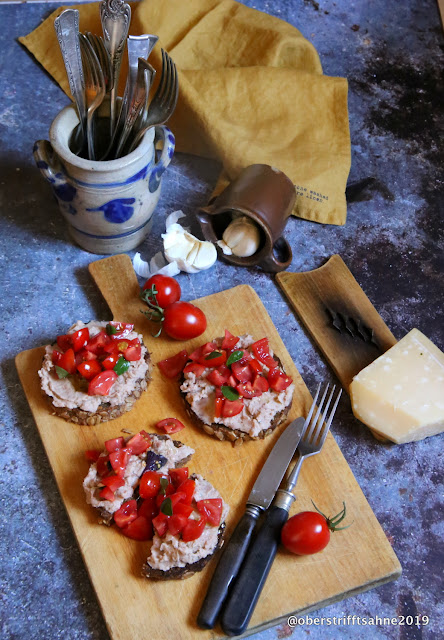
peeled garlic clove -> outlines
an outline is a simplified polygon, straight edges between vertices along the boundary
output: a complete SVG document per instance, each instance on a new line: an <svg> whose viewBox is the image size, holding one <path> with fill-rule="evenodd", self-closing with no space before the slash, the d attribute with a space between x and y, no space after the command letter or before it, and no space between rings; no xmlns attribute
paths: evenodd
<svg viewBox="0 0 444 640"><path fill-rule="evenodd" d="M216 262L217 256L217 251L214 245L210 242L206 241L203 241L199 243L197 255L194 259L193 265L200 270L204 270L209 268Z"/></svg>
<svg viewBox="0 0 444 640"><path fill-rule="evenodd" d="M224 231L222 240L225 245L230 249L232 253L238 257L249 257L256 253L260 244L260 232L258 226L252 222L249 218L243 216L232 221ZM228 255L228 252L221 243L219 243L224 253Z"/></svg>

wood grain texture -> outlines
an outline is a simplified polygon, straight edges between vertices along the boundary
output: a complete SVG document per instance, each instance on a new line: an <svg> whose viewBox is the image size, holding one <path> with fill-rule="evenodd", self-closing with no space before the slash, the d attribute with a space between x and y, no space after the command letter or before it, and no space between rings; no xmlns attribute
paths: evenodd
<svg viewBox="0 0 444 640"><path fill-rule="evenodd" d="M113 421L95 427L77 426L49 414L47 403L41 393L37 374L44 351L43 347L20 353L16 358L16 365L60 492L65 504L112 640L144 640L148 637L176 640L189 640L224 637L220 630L204 631L197 628L195 621L214 567L213 562L202 572L184 581L162 582L149 581L139 575L147 553L148 544L127 539L114 529L97 525L95 512L85 502L82 484L88 468L83 450L102 447L104 440L120 435L121 429L154 431L155 422L166 417L178 417L186 426L179 439L197 451L188 466L208 479L220 492L231 508L227 524L228 535L243 512L245 501L260 469L284 425L264 441L249 442L235 448L228 442L219 442L207 436L189 422L174 381L166 380L155 369L152 383L130 412ZM401 571L400 565L385 535L333 438L330 434L322 453L305 462L296 491L297 498L293 511L310 508L312 498L320 508L330 513L338 511L345 500L354 525L334 537L326 550L313 557L295 557L283 551L279 553L251 622L248 634L278 623L292 613L309 611L397 578ZM296 384L295 400L288 421L306 413L312 399L257 294L249 286L243 285L196 301L208 318L208 328L203 336L187 343L178 343L167 338L153 339L147 323L139 312L143 305L138 301L138 284L128 256L114 256L91 264L90 271L109 305L116 320L136 322L156 362L184 348L189 349L215 336L222 335L225 327L237 334L251 332L257 339L266 335Z"/></svg>
<svg viewBox="0 0 444 640"><path fill-rule="evenodd" d="M284 272L276 275L276 280L307 329L326 358L346 391L355 375L396 343L396 339L386 325L339 255L334 255L321 267L312 271L297 273ZM378 346L340 332L333 327L327 308L343 313L353 318L360 319L369 327L374 330L374 338Z"/></svg>

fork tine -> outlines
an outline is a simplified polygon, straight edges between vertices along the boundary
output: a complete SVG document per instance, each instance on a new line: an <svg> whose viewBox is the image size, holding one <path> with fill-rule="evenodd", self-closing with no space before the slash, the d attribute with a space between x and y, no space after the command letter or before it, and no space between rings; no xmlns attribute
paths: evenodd
<svg viewBox="0 0 444 640"><path fill-rule="evenodd" d="M323 410L322 414L319 419L314 434L313 439L313 443L316 443L317 441L323 425L325 421L325 417L327 413L336 387L333 384L333 386L324 409ZM327 385L326 393L327 391L330 385Z"/></svg>
<svg viewBox="0 0 444 640"><path fill-rule="evenodd" d="M325 389L321 399L319 403L317 411L313 419L310 424L310 427L306 434L304 439L308 442L312 442L312 437L318 423L319 417L321 413L326 395L328 391L328 384Z"/></svg>
<svg viewBox="0 0 444 640"><path fill-rule="evenodd" d="M327 421L325 430L324 431L321 436L320 447L322 447L326 438L328 432L330 428L335 412L340 398L342 393L342 389L340 389L337 396L333 406L331 410L330 415Z"/></svg>

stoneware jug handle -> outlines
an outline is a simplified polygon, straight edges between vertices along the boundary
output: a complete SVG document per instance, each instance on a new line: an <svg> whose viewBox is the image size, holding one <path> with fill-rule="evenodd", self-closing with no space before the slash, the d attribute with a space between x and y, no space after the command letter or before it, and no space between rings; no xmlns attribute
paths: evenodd
<svg viewBox="0 0 444 640"><path fill-rule="evenodd" d="M284 237L280 237L273 245L271 253L264 258L259 264L265 271L274 273L282 271L288 268L292 260L292 249L288 242Z"/></svg>
<svg viewBox="0 0 444 640"><path fill-rule="evenodd" d="M163 125L155 126L155 143L161 140L163 144L161 154L158 160L154 165L149 181L149 190L152 194L158 189L162 175L172 160L175 148L175 138L170 129Z"/></svg>
<svg viewBox="0 0 444 640"><path fill-rule="evenodd" d="M66 182L60 162L50 142L46 140L38 140L34 145L33 154L37 167L41 172L43 176L53 187L59 184L67 183Z"/></svg>

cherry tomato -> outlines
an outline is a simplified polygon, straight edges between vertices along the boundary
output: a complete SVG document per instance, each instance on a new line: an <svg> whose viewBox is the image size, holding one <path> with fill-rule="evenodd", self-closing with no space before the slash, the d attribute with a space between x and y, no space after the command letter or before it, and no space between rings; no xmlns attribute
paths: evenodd
<svg viewBox="0 0 444 640"><path fill-rule="evenodd" d="M88 389L88 395L99 395L106 396L109 392L114 383L117 378L117 374L112 370L103 371L97 375L89 382Z"/></svg>
<svg viewBox="0 0 444 640"><path fill-rule="evenodd" d="M119 509L113 514L115 524L120 528L127 526L128 524L136 519L138 515L137 508L137 500L132 499L123 503Z"/></svg>
<svg viewBox="0 0 444 640"><path fill-rule="evenodd" d="M180 514L174 514L169 518L167 522L167 527L170 534L174 536L178 535L184 528L186 524L188 519L186 515Z"/></svg>
<svg viewBox="0 0 444 640"><path fill-rule="evenodd" d="M76 366L79 372L85 379L90 380L100 373L102 369L99 362L96 360L92 360L87 362L82 362Z"/></svg>
<svg viewBox="0 0 444 640"><path fill-rule="evenodd" d="M124 438L120 436L120 437L115 438L105 441L105 448L108 453L111 453L119 450L123 448L125 443Z"/></svg>
<svg viewBox="0 0 444 640"><path fill-rule="evenodd" d="M175 355L158 362L158 366L164 376L168 378L175 378L178 374L182 372L185 364L188 360L188 354L186 350L183 350Z"/></svg>
<svg viewBox="0 0 444 640"><path fill-rule="evenodd" d="M185 428L182 422L177 419L173 418L167 418L156 423L156 428L161 430L168 434L175 433Z"/></svg>
<svg viewBox="0 0 444 640"><path fill-rule="evenodd" d="M239 414L243 409L243 402L242 397L241 399L230 401L232 400L225 399L222 408L222 417L232 417Z"/></svg>
<svg viewBox="0 0 444 640"><path fill-rule="evenodd" d="M142 541L151 540L153 537L153 530L151 521L143 516L138 516L126 526L121 529L121 531L125 536L135 540Z"/></svg>
<svg viewBox="0 0 444 640"><path fill-rule="evenodd" d="M143 498L147 498L156 497L161 487L161 481L162 475L154 471L146 471L142 476L140 481L139 488L139 495Z"/></svg>
<svg viewBox="0 0 444 640"><path fill-rule="evenodd" d="M203 333L207 326L206 318L202 310L188 302L179 301L172 304L165 309L163 327L166 333L172 338L178 340L186 340L197 337Z"/></svg>
<svg viewBox="0 0 444 640"><path fill-rule="evenodd" d="M281 540L283 545L290 551L298 555L310 555L321 551L328 545L330 538L330 530L326 518L319 513L306 511L292 516L284 525L281 532Z"/></svg>
<svg viewBox="0 0 444 640"><path fill-rule="evenodd" d="M182 532L182 538L184 542L187 542L198 539L202 534L207 520L206 516L202 515L199 521L192 519L188 519Z"/></svg>
<svg viewBox="0 0 444 640"><path fill-rule="evenodd" d="M208 523L213 526L218 526L220 525L223 507L222 499L218 498L208 498L196 502L199 513L207 517Z"/></svg>
<svg viewBox="0 0 444 640"><path fill-rule="evenodd" d="M133 455L139 455L144 452L150 447L151 443L151 439L149 435L146 431L142 430L142 431L135 435L130 438L126 444L126 449Z"/></svg>
<svg viewBox="0 0 444 640"><path fill-rule="evenodd" d="M155 289L155 296L158 306L164 309L175 302L179 301L181 296L181 288L177 281L171 277L159 274L157 274L148 279L143 286L143 291L148 290L152 290L154 294L153 286ZM154 299L149 296L152 302L155 302Z"/></svg>
<svg viewBox="0 0 444 640"><path fill-rule="evenodd" d="M205 369L205 365L202 365L197 362L190 362L183 368L183 373L194 373L196 377L200 377L203 373Z"/></svg>
<svg viewBox="0 0 444 640"><path fill-rule="evenodd" d="M188 467L184 467L180 468L174 469L169 469L168 473L172 482L174 486L178 486L188 478L189 471Z"/></svg>
<svg viewBox="0 0 444 640"><path fill-rule="evenodd" d="M72 345L75 352L76 352L85 347L89 340L89 330L86 326L85 328L79 330L75 332L71 335Z"/></svg>
<svg viewBox="0 0 444 640"><path fill-rule="evenodd" d="M269 370L268 381L270 387L277 392L283 391L292 383L292 379L277 368Z"/></svg>
<svg viewBox="0 0 444 640"><path fill-rule="evenodd" d="M233 335L226 329L225 328L225 333L223 341L221 347L222 349L231 350L233 349L238 342L239 341L239 337Z"/></svg>

